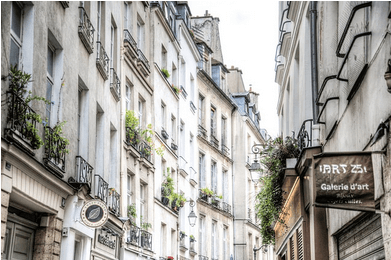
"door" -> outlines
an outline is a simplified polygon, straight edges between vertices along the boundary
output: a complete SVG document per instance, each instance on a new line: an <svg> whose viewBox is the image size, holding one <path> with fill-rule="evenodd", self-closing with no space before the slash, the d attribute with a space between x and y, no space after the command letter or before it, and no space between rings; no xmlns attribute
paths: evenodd
<svg viewBox="0 0 391 260"><path fill-rule="evenodd" d="M34 230L16 223L8 221L7 224L5 239L5 247L4 254L1 259L14 260L31 260L32 258L33 247L34 235Z"/></svg>

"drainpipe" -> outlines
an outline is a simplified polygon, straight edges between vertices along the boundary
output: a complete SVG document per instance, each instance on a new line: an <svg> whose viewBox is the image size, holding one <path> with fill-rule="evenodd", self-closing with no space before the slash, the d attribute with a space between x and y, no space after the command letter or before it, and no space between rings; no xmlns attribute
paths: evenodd
<svg viewBox="0 0 391 260"><path fill-rule="evenodd" d="M310 22L311 44L311 66L312 88L312 97L313 119L313 123L317 125L317 117L319 113L319 109L316 103L316 101L318 94L318 70L317 49L317 2L315 1L311 1L310 4Z"/></svg>

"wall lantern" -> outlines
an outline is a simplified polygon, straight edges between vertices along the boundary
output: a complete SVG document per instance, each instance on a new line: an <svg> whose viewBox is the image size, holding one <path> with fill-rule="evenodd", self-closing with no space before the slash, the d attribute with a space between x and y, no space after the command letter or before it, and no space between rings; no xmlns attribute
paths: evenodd
<svg viewBox="0 0 391 260"><path fill-rule="evenodd" d="M388 62L388 68L384 75L385 81L386 79L387 89L390 94L391 92L391 59L389 59Z"/></svg>
<svg viewBox="0 0 391 260"><path fill-rule="evenodd" d="M194 201L190 200L192 201L190 201L191 211L188 217L189 219L189 223L191 227L194 227L196 222L197 217L193 210L194 205L195 205Z"/></svg>
<svg viewBox="0 0 391 260"><path fill-rule="evenodd" d="M255 156L254 160L249 169L249 170L251 174L251 178L254 183L258 183L261 176L261 167L259 161L258 163L257 155L260 151L259 147L263 145L261 144L256 144L252 146L252 153L256 155Z"/></svg>

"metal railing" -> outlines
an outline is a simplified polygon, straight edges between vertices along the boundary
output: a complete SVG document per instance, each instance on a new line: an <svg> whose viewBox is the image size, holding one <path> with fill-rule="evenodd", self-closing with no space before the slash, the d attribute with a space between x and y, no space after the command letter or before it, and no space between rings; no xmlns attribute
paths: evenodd
<svg viewBox="0 0 391 260"><path fill-rule="evenodd" d="M129 128L131 127L126 127L126 142L127 144L132 146L137 150L139 149L138 144L139 144L139 140L138 131L135 129Z"/></svg>
<svg viewBox="0 0 391 260"><path fill-rule="evenodd" d="M227 156L229 156L229 152L230 150L223 142L221 148L223 154Z"/></svg>
<svg viewBox="0 0 391 260"><path fill-rule="evenodd" d="M311 147L312 145L312 119L306 119L308 120L304 120L298 134L298 145L300 152L305 148L307 147ZM309 127L307 126L309 123Z"/></svg>
<svg viewBox="0 0 391 260"><path fill-rule="evenodd" d="M199 260L208 260L209 258L205 256L201 255L199 255Z"/></svg>
<svg viewBox="0 0 391 260"><path fill-rule="evenodd" d="M80 156L76 156L76 174L75 178L70 178L69 182L72 183L70 182L81 184L87 184L90 189L92 184L93 167L85 160Z"/></svg>
<svg viewBox="0 0 391 260"><path fill-rule="evenodd" d="M152 250L152 234L144 230L142 230L140 231L141 243L141 247L143 247L145 249Z"/></svg>
<svg viewBox="0 0 391 260"><path fill-rule="evenodd" d="M7 93L8 112L7 119L7 127L6 131L11 131L15 134L20 138L27 142L33 149L37 149L39 146L39 140L35 136L33 129L36 129L37 121L31 115L37 114L27 104L24 99L18 96L15 92L11 91Z"/></svg>
<svg viewBox="0 0 391 260"><path fill-rule="evenodd" d="M136 53L137 51L137 44L136 42L129 31L127 30L129 29L124 29L124 40L126 43L127 41Z"/></svg>
<svg viewBox="0 0 391 260"><path fill-rule="evenodd" d="M150 69L150 67L149 62L143 53L139 48L137 52L138 53L138 57L139 61L141 61L149 71Z"/></svg>
<svg viewBox="0 0 391 260"><path fill-rule="evenodd" d="M193 102L191 100L190 102L190 106L194 113L196 111L197 109Z"/></svg>
<svg viewBox="0 0 391 260"><path fill-rule="evenodd" d="M219 140L213 135L210 136L210 141L211 145L218 149L219 147Z"/></svg>
<svg viewBox="0 0 391 260"><path fill-rule="evenodd" d="M57 127L52 128L48 126L45 126L45 156L44 160L47 165L50 162L56 166L56 167L62 171L65 171L65 166L66 148L67 144L63 137L58 134L55 130L54 128Z"/></svg>
<svg viewBox="0 0 391 260"><path fill-rule="evenodd" d="M95 196L103 201L107 204L108 198L108 184L100 175L96 175L94 176L95 184Z"/></svg>
<svg viewBox="0 0 391 260"><path fill-rule="evenodd" d="M117 96L119 101L120 96L120 92L121 86L120 80L114 68L111 68L110 71L110 88L113 89Z"/></svg>
<svg viewBox="0 0 391 260"><path fill-rule="evenodd" d="M207 139L207 131L202 125L198 125L198 135L204 138L205 139Z"/></svg>
<svg viewBox="0 0 391 260"><path fill-rule="evenodd" d="M119 194L114 190L110 190L108 200L108 207L110 211L110 212L117 216L121 215L120 214L120 194Z"/></svg>
<svg viewBox="0 0 391 260"><path fill-rule="evenodd" d="M100 72L102 76L105 80L108 79L109 71L109 62L110 60L104 48L102 43L99 41L97 41L97 48L98 52L97 53L97 57L96 61L97 67Z"/></svg>
<svg viewBox="0 0 391 260"><path fill-rule="evenodd" d="M150 163L151 161L151 156L152 150L150 146L144 141L142 141L139 146L139 150L141 155L141 157L147 159Z"/></svg>
<svg viewBox="0 0 391 260"><path fill-rule="evenodd" d="M93 51L94 37L94 32L95 30L84 8L80 6L79 9L80 14L79 19L79 26L78 28L79 36L87 50L90 55Z"/></svg>
<svg viewBox="0 0 391 260"><path fill-rule="evenodd" d="M131 224L128 232L127 243L130 243L135 245L139 245L140 239L139 241L140 233L140 228L136 226L133 224Z"/></svg>
<svg viewBox="0 0 391 260"><path fill-rule="evenodd" d="M229 203L223 202L222 201L221 206L222 210L230 214L231 214L231 205L227 204Z"/></svg>

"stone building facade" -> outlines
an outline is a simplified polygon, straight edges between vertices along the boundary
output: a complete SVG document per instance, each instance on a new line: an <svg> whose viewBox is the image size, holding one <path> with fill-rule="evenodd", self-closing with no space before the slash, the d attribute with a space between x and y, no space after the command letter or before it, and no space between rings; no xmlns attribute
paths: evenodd
<svg viewBox="0 0 391 260"><path fill-rule="evenodd" d="M256 92L245 90L240 70L229 69L224 65L218 28L219 19L209 15L194 17L187 2L142 1L122 2L72 2L2 2L2 122L1 137L2 206L1 217L2 259L24 258L30 259L166 259L171 255L176 259L251 259L252 248L262 244L253 209L253 196L259 187L251 182L248 169L251 146L263 142L265 137L261 132ZM83 205L96 200L107 209L107 220L96 229L83 223ZM32 79L25 84L27 93L17 92L10 73L13 64L20 71L30 74ZM173 179L173 192L187 201L176 207L167 203L163 189L168 177ZM190 227L188 216L192 210L197 216L196 224ZM36 99L29 102L29 90L32 96L44 97L48 102ZM129 118L138 122L136 127L128 127ZM206 196L204 187L210 189L214 195ZM233 191L241 187L238 195Z"/></svg>
<svg viewBox="0 0 391 260"><path fill-rule="evenodd" d="M276 54L276 81L279 86L279 98L277 108L280 121L280 132L283 137L294 135L298 139L301 155L286 171L285 188L288 192L288 197L284 208L286 225L275 224L276 237L275 253L278 259L391 259L390 242L391 217L390 213L390 135L391 95L384 76L391 70L387 65L390 61L390 33L391 3L387 2L280 2L279 41ZM372 168L374 182L369 186L371 208L363 207L361 199L348 200L340 194L340 200L346 205L340 205L339 201L327 204L322 203L318 196L320 192L316 184L320 179L318 162L320 158L327 156L337 161L344 160L349 156L362 156L367 155L371 162L368 167ZM348 196L357 196L351 187Z"/></svg>

